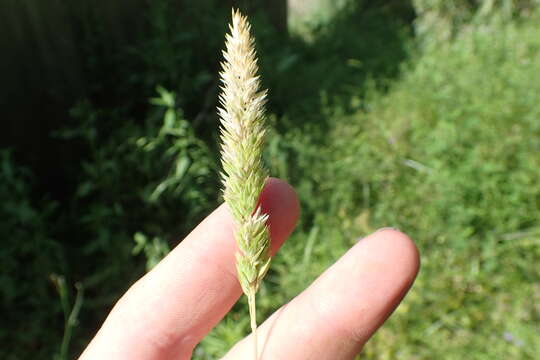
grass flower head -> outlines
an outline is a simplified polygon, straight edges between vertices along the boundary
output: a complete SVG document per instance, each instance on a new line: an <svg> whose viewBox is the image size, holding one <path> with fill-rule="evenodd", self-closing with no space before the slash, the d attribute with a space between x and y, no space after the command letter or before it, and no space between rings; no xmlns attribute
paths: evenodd
<svg viewBox="0 0 540 360"><path fill-rule="evenodd" d="M261 91L254 42L250 34L250 25L245 17L233 10L230 31L226 36L226 47L220 75L222 83L221 87L219 115L221 120L221 136L222 146L221 153L223 170L224 198L232 213L236 227L235 237L238 245L238 251L236 255L238 277L242 288L248 299L251 321L255 344L255 356L257 352L255 295L270 265L269 245L270 241L269 232L266 223L268 216L262 213L258 204L258 200L268 175L263 166L262 155L266 130L265 113L266 91Z"/></svg>

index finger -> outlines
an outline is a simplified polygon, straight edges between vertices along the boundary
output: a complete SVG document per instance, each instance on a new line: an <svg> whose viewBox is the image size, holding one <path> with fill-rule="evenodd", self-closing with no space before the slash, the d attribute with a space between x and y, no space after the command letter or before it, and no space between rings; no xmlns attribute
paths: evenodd
<svg viewBox="0 0 540 360"><path fill-rule="evenodd" d="M153 360L175 358L188 360L194 347L230 309L242 293L236 275L234 256L237 248L234 238L233 221L227 206L222 205L193 230L177 247L150 272L133 285L118 302L92 342L82 355L80 360L105 359ZM275 253L294 228L299 214L299 204L294 190L286 183L277 179L269 179L260 197L262 211L270 215L268 221L271 238L271 252Z"/></svg>

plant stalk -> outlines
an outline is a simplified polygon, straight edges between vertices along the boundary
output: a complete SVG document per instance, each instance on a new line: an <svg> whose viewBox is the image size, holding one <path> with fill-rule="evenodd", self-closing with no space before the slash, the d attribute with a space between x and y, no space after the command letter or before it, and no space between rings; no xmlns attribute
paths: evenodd
<svg viewBox="0 0 540 360"><path fill-rule="evenodd" d="M254 360L258 360L258 343L257 330L256 307L256 293L254 288L252 292L251 290L248 296L247 295L248 299L249 309L253 339L254 349Z"/></svg>

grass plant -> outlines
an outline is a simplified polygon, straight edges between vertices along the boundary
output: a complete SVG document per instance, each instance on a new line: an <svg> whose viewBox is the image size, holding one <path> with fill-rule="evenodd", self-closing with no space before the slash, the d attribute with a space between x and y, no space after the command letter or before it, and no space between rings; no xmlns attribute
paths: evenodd
<svg viewBox="0 0 540 360"><path fill-rule="evenodd" d="M230 33L226 37L226 47L221 75L222 85L219 114L221 120L222 160L223 170L224 198L233 215L236 227L235 237L238 245L238 251L236 255L238 278L242 288L248 299L252 330L253 334L255 360L258 356L257 344L256 301L256 294L263 278L266 274L270 265L269 245L270 241L269 233L266 223L268 216L262 212L258 204L258 199L267 178L267 174L262 163L263 146L266 130L264 105L266 100L266 91L260 91L257 62L253 39L250 34L250 25L245 17L233 9Z"/></svg>

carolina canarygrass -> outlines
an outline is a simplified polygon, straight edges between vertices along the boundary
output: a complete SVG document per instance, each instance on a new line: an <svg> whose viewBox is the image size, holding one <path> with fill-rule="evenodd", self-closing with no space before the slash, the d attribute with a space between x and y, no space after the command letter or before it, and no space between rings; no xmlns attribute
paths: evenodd
<svg viewBox="0 0 540 360"><path fill-rule="evenodd" d="M254 41L250 34L250 25L245 17L233 9L232 16L232 25L228 25L231 33L226 35L226 49L223 54L225 59L222 63L220 105L218 112L221 120L221 136L222 146L221 153L223 170L224 198L232 213L236 227L235 237L238 245L238 251L236 255L238 277L242 288L248 299L252 330L254 337L255 360L258 356L257 347L256 301L255 295L270 265L269 245L270 241L269 232L266 223L268 216L262 212L257 202L267 177L262 161L262 150L266 130L264 105L266 101L266 91L260 91L260 85Z"/></svg>

